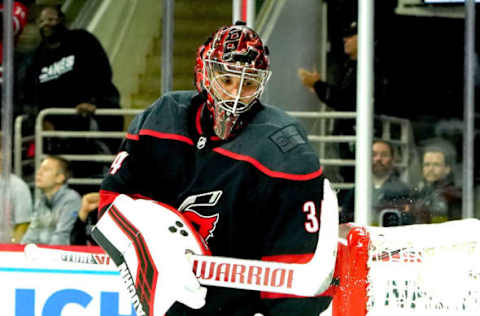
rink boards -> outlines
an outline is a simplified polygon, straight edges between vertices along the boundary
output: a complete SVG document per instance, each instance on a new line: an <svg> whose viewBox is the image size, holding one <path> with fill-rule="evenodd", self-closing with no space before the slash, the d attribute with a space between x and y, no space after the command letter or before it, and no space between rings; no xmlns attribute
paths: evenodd
<svg viewBox="0 0 480 316"><path fill-rule="evenodd" d="M84 315L99 316L135 316L128 294L124 289L119 273L110 258L98 247L54 247L66 250L79 251L86 255L72 256L63 256L61 260L49 258L38 258L26 257L23 245L0 245L0 295L2 304L0 304L0 315L27 316L57 316L61 315L76 316Z"/></svg>

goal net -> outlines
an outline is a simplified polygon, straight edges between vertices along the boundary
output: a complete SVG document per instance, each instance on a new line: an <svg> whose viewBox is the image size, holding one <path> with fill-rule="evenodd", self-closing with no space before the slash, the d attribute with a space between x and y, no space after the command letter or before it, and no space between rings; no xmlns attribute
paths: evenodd
<svg viewBox="0 0 480 316"><path fill-rule="evenodd" d="M333 299L332 314L336 316L394 316L398 315L433 316L445 315L452 316L480 315L480 221L475 219L468 219L436 224L415 225L394 227L355 227L350 230L345 243L340 245L336 274L338 281Z"/></svg>

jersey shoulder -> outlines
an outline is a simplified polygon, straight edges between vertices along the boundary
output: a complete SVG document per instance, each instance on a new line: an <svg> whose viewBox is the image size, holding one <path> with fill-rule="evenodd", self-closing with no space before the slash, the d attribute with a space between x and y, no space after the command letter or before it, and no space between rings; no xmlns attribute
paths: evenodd
<svg viewBox="0 0 480 316"><path fill-rule="evenodd" d="M138 134L142 130L148 130L161 133L176 134L187 136L187 131L188 109L192 99L196 93L195 91L177 91L166 93L155 101L152 105L136 116L130 125L129 130L129 134Z"/></svg>
<svg viewBox="0 0 480 316"><path fill-rule="evenodd" d="M225 146L234 152L251 158L262 166L273 172L273 174L284 174L291 175L294 179L295 176L316 175L321 175L321 169L318 157L308 140L305 130L297 120L282 110L272 106L264 105L264 107L252 120L237 138Z"/></svg>

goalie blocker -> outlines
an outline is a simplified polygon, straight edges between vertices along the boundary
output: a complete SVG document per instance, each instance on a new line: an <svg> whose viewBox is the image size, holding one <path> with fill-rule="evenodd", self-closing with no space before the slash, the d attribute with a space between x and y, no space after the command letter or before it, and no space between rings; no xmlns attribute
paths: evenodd
<svg viewBox="0 0 480 316"><path fill-rule="evenodd" d="M336 196L330 187L329 181L324 182L324 197L320 221L325 223L319 233L315 253L309 262L304 264L274 262L210 256L209 250L189 222L176 210L168 206L148 200L134 200L125 195L118 196L112 205L102 217L92 231L93 238L111 257L119 269L134 306L138 315L163 315L177 301L195 309L201 308L205 303L206 289L200 285L216 286L296 295L309 297L320 295L329 288L335 267L338 231L338 208Z"/></svg>

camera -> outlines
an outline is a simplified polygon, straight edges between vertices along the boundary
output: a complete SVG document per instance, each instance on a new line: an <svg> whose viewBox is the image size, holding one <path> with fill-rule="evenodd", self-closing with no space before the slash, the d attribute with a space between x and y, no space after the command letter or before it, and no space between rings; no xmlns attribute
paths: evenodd
<svg viewBox="0 0 480 316"><path fill-rule="evenodd" d="M379 217L379 225L383 227L388 227L405 225L409 225L414 223L414 219L412 215L406 212L396 209L385 209L380 212Z"/></svg>

